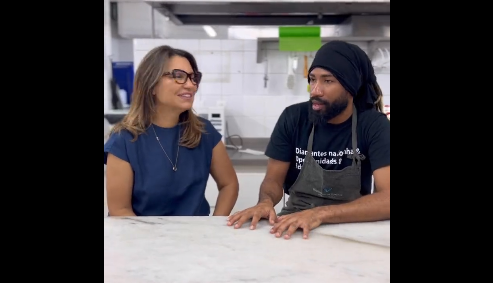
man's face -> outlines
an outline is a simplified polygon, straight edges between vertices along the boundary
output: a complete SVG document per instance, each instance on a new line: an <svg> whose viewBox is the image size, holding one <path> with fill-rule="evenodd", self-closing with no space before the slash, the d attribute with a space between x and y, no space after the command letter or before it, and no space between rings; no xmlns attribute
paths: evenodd
<svg viewBox="0 0 493 283"><path fill-rule="evenodd" d="M317 122L326 123L330 120L336 117L344 111L352 100L352 97L329 71L321 68L314 68L309 75L310 81L310 100L311 104L310 115L311 122Z"/></svg>

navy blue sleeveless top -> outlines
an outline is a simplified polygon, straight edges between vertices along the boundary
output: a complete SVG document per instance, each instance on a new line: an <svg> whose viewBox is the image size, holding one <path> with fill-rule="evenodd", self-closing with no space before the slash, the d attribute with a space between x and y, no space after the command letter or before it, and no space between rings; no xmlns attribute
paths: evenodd
<svg viewBox="0 0 493 283"><path fill-rule="evenodd" d="M104 163L106 164L108 152L117 157L130 163L134 174L134 180L132 198L132 205L134 213L138 216L209 216L211 207L205 198L205 191L210 172L213 148L218 144L222 137L220 133L216 130L208 120L200 118L205 124L205 131L202 135L200 143L196 148L191 149L180 147L177 165L178 171L173 171L173 166L166 156L155 137L152 127L148 128L147 132L139 136L135 142L130 141L134 138L128 131L123 131L117 134L112 134L104 146ZM154 125L155 130L164 149L174 165L176 161L178 134L181 127L178 125L172 128L162 128Z"/></svg>

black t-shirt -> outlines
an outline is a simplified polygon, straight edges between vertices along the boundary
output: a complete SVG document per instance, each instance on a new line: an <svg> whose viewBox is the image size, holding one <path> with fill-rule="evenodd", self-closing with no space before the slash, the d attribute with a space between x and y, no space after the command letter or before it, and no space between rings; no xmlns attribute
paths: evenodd
<svg viewBox="0 0 493 283"><path fill-rule="evenodd" d="M298 177L307 149L308 140L312 128L312 124L309 119L309 112L310 102L303 102L286 107L280 117L274 129L265 153L269 158L291 163L284 184L284 189L286 193ZM358 112L358 123L357 128L359 153L362 158L362 182L361 195L371 194L372 171L390 165L390 122L385 114L379 112L374 109ZM328 124L318 124L315 128L313 144L313 157L325 170L340 170L351 165L352 143L351 134L352 116L346 121L338 125Z"/></svg>

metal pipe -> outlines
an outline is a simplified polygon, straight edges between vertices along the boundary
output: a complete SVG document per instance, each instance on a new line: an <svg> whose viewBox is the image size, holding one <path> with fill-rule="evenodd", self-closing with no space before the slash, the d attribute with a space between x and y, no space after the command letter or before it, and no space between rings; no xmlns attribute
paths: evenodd
<svg viewBox="0 0 493 283"><path fill-rule="evenodd" d="M152 38L156 38L155 25L155 9L153 6L151 9L151 26L152 32L151 36Z"/></svg>

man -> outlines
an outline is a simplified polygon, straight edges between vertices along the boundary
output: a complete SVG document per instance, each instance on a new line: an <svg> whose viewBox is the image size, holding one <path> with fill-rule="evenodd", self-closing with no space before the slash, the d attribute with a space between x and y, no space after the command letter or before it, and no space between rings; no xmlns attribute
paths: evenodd
<svg viewBox="0 0 493 283"><path fill-rule="evenodd" d="M228 225L239 229L246 221L252 219L250 229L254 229L261 218L268 219L272 226L271 233L288 240L297 229L303 229L303 238L308 238L309 231L324 223L340 223L374 221L390 219L390 122L383 112L382 95L370 60L364 51L355 45L340 41L331 41L319 49L309 70L310 101L289 106L282 113L275 127L265 153L269 158L266 175L260 188L259 200L257 205L228 217ZM283 198L283 188L285 193L290 195L286 205L277 217L273 207ZM371 186L373 174L375 187L373 194Z"/></svg>

